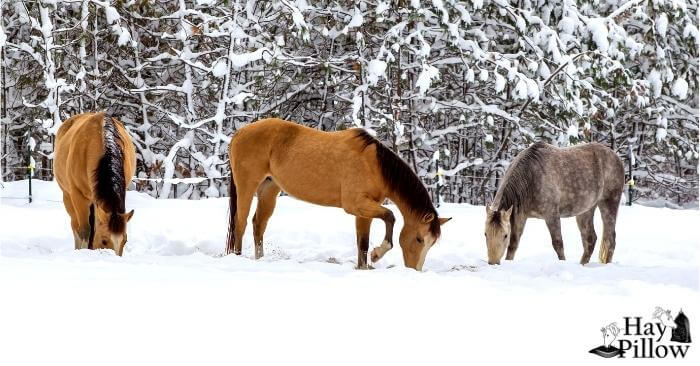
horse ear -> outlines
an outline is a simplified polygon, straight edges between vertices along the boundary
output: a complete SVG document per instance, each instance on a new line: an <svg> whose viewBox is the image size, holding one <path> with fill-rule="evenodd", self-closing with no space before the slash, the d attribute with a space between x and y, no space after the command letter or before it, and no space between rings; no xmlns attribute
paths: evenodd
<svg viewBox="0 0 700 366"><path fill-rule="evenodd" d="M490 203L489 203L485 206L487 214L487 215L491 215L493 211L491 208Z"/></svg>
<svg viewBox="0 0 700 366"><path fill-rule="evenodd" d="M435 217L436 216L432 213L426 213L422 218L423 223L429 223L433 221Z"/></svg>
<svg viewBox="0 0 700 366"><path fill-rule="evenodd" d="M510 217L512 212L513 206L511 206L508 210L504 211L503 216L505 221L509 220Z"/></svg>
<svg viewBox="0 0 700 366"><path fill-rule="evenodd" d="M440 225L442 225L451 220L452 218L450 217L448 218L438 218Z"/></svg>
<svg viewBox="0 0 700 366"><path fill-rule="evenodd" d="M131 211L125 214L123 214L124 219L125 217L126 222L130 221L130 220L132 217L134 213L134 212L133 208Z"/></svg>

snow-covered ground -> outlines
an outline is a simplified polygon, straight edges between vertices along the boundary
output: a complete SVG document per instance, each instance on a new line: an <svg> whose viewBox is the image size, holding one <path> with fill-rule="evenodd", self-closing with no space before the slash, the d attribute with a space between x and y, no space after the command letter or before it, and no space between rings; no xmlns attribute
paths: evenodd
<svg viewBox="0 0 700 366"><path fill-rule="evenodd" d="M121 259L109 251L74 251L69 222L56 183L34 181L34 204L26 203L26 181L2 183L0 215L0 364L232 364L243 360L247 364L360 364L461 364L474 361L602 362L586 351L600 344L600 327L628 315L649 317L656 306L685 311L694 326L700 318L698 302L698 211L623 205L618 219L617 244L613 265L577 264L583 249L574 219L561 220L567 261L557 261L543 221L529 220L515 261L489 267L483 237L484 207L450 204L438 208L441 215L454 217L443 228L443 237L429 253L422 273L404 268L398 244L370 271L353 270L356 254L354 219L341 210L311 205L282 196L265 234L265 259L254 261L250 226L244 241L244 256L222 256L227 226L227 199L186 200L157 200L140 193L128 192L127 209L136 209L128 228L128 244ZM372 246L380 244L384 226L375 220L370 241ZM687 360L697 359L698 350L691 348ZM602 226L597 216L596 229L601 238ZM395 237L403 224L398 220Z"/></svg>

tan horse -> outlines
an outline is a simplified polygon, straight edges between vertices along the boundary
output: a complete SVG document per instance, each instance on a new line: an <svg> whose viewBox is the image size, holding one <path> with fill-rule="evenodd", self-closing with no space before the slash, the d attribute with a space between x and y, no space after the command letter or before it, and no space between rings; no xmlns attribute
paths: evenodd
<svg viewBox="0 0 700 366"><path fill-rule="evenodd" d="M253 196L257 193L258 202L253 221L255 258L263 257L263 236L267 222L273 212L277 196L281 190L301 200L320 205L343 208L347 213L356 216L356 225L358 254L357 267L366 270L370 227L373 217L385 222L386 231L383 243L372 250L371 260L376 263L393 245L393 227L395 219L392 211L380 205L387 197L396 204L405 220L399 238L405 266L421 271L427 252L440 236L440 226L450 219L439 218L425 187L408 165L389 149L360 128L336 132L323 132L279 119L267 119L258 121L238 130L232 138L229 149L231 169L229 230L226 253L241 254L243 236Z"/></svg>
<svg viewBox="0 0 700 366"><path fill-rule="evenodd" d="M70 217L75 243L75 249L85 248L94 249L113 249L117 255L121 256L127 239L126 224L131 218L134 212L125 213L125 201L126 186L133 176L136 164L134 147L127 132L121 123L103 113L86 113L71 117L62 124L57 135L54 162L54 170L57 182L62 190L64 205Z"/></svg>

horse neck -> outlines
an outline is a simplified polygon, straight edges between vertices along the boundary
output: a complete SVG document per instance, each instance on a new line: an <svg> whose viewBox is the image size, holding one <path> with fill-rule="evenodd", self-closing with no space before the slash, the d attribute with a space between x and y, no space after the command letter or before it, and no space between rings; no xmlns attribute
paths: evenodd
<svg viewBox="0 0 700 366"><path fill-rule="evenodd" d="M404 219L404 224L409 221L418 221L420 218L416 216L416 214L412 208L407 204L405 200L394 192L390 192L386 195L391 201L395 203L401 214Z"/></svg>
<svg viewBox="0 0 700 366"><path fill-rule="evenodd" d="M507 179L511 177L506 176L500 186L493 200L490 204L493 210L508 210L512 205L513 209L512 217L519 213L523 212L528 203L526 200L518 200L518 197L513 197L511 198L519 201L505 203L506 187L508 183Z"/></svg>

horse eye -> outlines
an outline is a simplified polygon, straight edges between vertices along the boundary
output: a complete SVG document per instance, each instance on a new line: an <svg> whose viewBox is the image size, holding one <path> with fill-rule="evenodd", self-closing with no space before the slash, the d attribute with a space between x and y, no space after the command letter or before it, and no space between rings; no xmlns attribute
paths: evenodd
<svg viewBox="0 0 700 366"><path fill-rule="evenodd" d="M508 235L506 234L505 233L503 238L505 238L503 239L507 238Z"/></svg>
<svg viewBox="0 0 700 366"><path fill-rule="evenodd" d="M416 237L417 242L420 244L424 243L423 242L423 239L419 237Z"/></svg>

